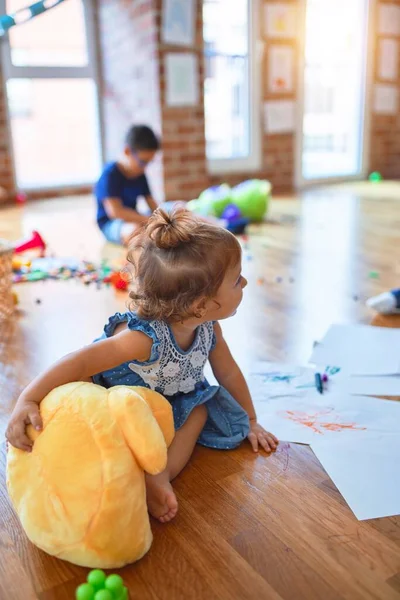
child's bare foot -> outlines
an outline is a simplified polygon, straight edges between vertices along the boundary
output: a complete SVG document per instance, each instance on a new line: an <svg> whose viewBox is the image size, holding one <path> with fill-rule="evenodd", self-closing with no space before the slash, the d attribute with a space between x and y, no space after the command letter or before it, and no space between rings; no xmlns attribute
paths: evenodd
<svg viewBox="0 0 400 600"><path fill-rule="evenodd" d="M146 475L147 502L149 513L163 523L169 522L176 516L178 509L178 503L172 487L164 472L158 475Z"/></svg>

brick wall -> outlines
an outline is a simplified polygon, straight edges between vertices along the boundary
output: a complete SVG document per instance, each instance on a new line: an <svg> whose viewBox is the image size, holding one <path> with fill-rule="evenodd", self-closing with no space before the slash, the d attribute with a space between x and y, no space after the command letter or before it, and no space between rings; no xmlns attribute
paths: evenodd
<svg viewBox="0 0 400 600"><path fill-rule="evenodd" d="M165 196L167 200L174 200L178 199L189 200L196 197L209 184L207 172L204 123L204 88L203 84L204 74L203 40L202 23L202 0L197 0L196 10L195 43L192 47L171 46L162 42L162 0L157 0L158 16L160 89L162 124L164 179ZM167 107L166 96L165 62L168 52L192 52L197 58L198 71L197 76L199 105L194 107Z"/></svg>
<svg viewBox="0 0 400 600"><path fill-rule="evenodd" d="M380 35L378 31L378 18L379 6L385 2L377 2L375 5L375 14L372 19L372 33L374 45L373 59L374 63L373 68L373 86L382 84L396 85L398 93L398 101L397 114L393 115L381 114L377 114L374 110L374 88L371 95L372 101L371 107L370 136L369 142L370 148L369 167L370 171L379 171L385 179L396 179L400 178L400 36L396 36ZM379 42L383 39L390 38L399 41L399 48L398 65L399 73L397 81L393 82L384 81L379 78L379 55L380 49ZM390 4L396 4L400 6L400 0L391 0Z"/></svg>
<svg viewBox="0 0 400 600"><path fill-rule="evenodd" d="M198 107L171 108L166 105L165 94L165 76L164 65L166 53L177 51L182 52L182 48L177 48L163 44L160 39L160 78L162 125L164 157L165 197L170 200L195 198L206 187L223 181L233 185L250 177L267 178L273 183L275 190L287 190L293 186L294 174L294 134L272 135L265 134L262 118L260 118L261 136L261 169L257 172L241 172L212 175L208 174L204 130L204 114L203 91L204 70L203 41L202 0L197 0L196 29L196 38L194 47L184 49L196 54L198 62L199 102ZM266 86L269 45L263 31L260 31L263 49L261 76L261 103L258 109L262 112L263 101L270 99L294 99L296 94L270 94ZM260 0L260 7L263 12L267 0ZM295 40L291 40L290 45L296 49ZM157 4L160 13L161 0ZM264 19L260 14L260 23ZM283 42L275 39L274 43Z"/></svg>
<svg viewBox="0 0 400 600"><path fill-rule="evenodd" d="M130 125L136 123L145 123L150 125L157 133L161 133L161 113L160 109L158 39L157 9L155 0L97 0L96 13L98 25L101 61L102 97L102 114L104 129L105 156L107 160L116 159L121 151L125 134ZM161 156L149 167L149 178L154 195L158 198L163 199L163 177Z"/></svg>

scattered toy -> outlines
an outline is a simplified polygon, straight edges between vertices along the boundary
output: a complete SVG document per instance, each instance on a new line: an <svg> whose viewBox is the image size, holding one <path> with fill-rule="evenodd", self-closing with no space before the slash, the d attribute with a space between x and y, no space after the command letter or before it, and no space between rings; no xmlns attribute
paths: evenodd
<svg viewBox="0 0 400 600"><path fill-rule="evenodd" d="M14 253L19 254L25 252L28 250L38 250L43 254L46 248L46 244L41 236L37 231L33 231L30 237L17 243L14 247Z"/></svg>
<svg viewBox="0 0 400 600"><path fill-rule="evenodd" d="M89 572L87 578L87 582L79 586L76 591L76 600L128 600L128 591L122 579L119 575L115 574L110 575L107 577L104 571L97 569Z"/></svg>
<svg viewBox="0 0 400 600"><path fill-rule="evenodd" d="M374 183L378 183L382 181L382 176L380 172L375 171L370 174L368 178L370 182Z"/></svg>
<svg viewBox="0 0 400 600"><path fill-rule="evenodd" d="M16 283L51 279L52 280L62 280L77 279L87 286L92 283L96 283L98 290L102 284L111 285L116 289L121 290L127 290L128 284L121 276L119 272L110 266L104 260L99 267L88 261L81 261L71 258L67 258L61 259L53 257L35 259L31 261L25 261L14 258L13 265L13 282Z"/></svg>
<svg viewBox="0 0 400 600"><path fill-rule="evenodd" d="M368 307L372 308L381 314L396 314L400 313L400 288L394 289L388 292L385 292L369 299L368 299L366 303Z"/></svg>

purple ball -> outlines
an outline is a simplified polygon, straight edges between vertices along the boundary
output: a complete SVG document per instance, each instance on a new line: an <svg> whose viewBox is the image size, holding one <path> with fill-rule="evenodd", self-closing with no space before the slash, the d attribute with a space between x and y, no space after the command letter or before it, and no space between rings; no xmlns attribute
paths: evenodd
<svg viewBox="0 0 400 600"><path fill-rule="evenodd" d="M233 221L237 220L241 217L241 213L239 209L236 205L232 204L229 204L224 210L222 214L222 218L228 221Z"/></svg>

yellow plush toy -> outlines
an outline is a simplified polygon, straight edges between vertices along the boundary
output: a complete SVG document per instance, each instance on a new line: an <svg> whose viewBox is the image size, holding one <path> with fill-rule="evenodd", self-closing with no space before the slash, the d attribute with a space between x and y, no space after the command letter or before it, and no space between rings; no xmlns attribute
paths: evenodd
<svg viewBox="0 0 400 600"><path fill-rule="evenodd" d="M171 406L161 395L146 388L119 386L108 389L89 383L69 383L54 390L40 403L44 429L40 434L28 427L28 434L35 440L33 451L29 453L10 447L8 454L7 477L8 490L14 506L29 539L40 548L50 554L78 565L95 568L116 568L140 559L151 548L152 536L146 504L144 473L157 474L166 467L167 449L175 434Z"/></svg>

